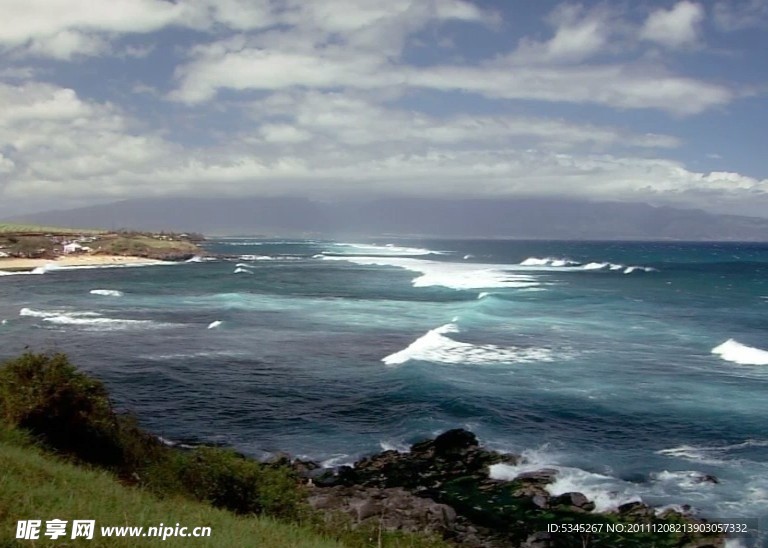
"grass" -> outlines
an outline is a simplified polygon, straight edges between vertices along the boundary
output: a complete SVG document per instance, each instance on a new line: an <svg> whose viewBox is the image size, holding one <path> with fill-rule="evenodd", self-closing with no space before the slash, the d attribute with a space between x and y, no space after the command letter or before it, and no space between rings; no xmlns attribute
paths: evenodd
<svg viewBox="0 0 768 548"><path fill-rule="evenodd" d="M264 516L241 516L177 496L160 500L140 489L123 485L105 471L85 469L53 458L23 440L23 436L17 432L6 430L0 433L0 546L62 546L62 541L41 540L36 542L15 540L17 520L39 519L52 520L95 519L96 533L93 540L65 541L71 545L115 547L148 546L186 547L257 546L280 548L337 548L343 545L297 524L286 523ZM177 522L183 526L209 526L212 532L210 538L149 538L101 538L99 526L159 526L160 522L173 527Z"/></svg>
<svg viewBox="0 0 768 548"><path fill-rule="evenodd" d="M329 546L407 548L443 548L449 545L435 536L381 531L375 523L357 527L347 516L316 513L307 506L305 488L290 468L263 464L226 449L206 448L184 451L170 448L139 428L133 418L116 414L103 383L77 370L63 354L26 354L0 365L0 547L15 546L14 539L4 540L4 535L14 534L17 519L92 519L105 526L157 526L160 522L193 526L211 526L216 536L211 539L178 539L170 546ZM130 546L138 544L112 538L93 545ZM151 539L145 545L162 541Z"/></svg>
<svg viewBox="0 0 768 548"><path fill-rule="evenodd" d="M167 252L171 251L195 253L200 251L198 247L190 242L179 240L165 240L142 235L133 235L129 236L115 235L106 235L89 244L93 249L98 249L100 253L120 255L143 255L150 254L154 252Z"/></svg>
<svg viewBox="0 0 768 548"><path fill-rule="evenodd" d="M46 226L42 225L15 223L0 223L0 234L19 233L33 233L38 234L40 233L47 234L47 233L60 235L81 234L101 234L105 232L104 230L92 229L78 229Z"/></svg>

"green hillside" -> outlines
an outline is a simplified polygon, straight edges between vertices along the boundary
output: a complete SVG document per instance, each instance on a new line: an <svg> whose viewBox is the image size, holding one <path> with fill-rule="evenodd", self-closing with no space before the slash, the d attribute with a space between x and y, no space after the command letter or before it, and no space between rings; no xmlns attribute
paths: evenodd
<svg viewBox="0 0 768 548"><path fill-rule="evenodd" d="M178 497L161 500L140 489L122 485L108 472L83 468L59 460L21 441L23 437L16 432L0 429L0 546L50 546L75 545L102 547L162 546L171 547L248 547L259 546L279 548L335 548L342 546L298 525L280 522L261 516L244 517L197 502ZM100 534L102 526L130 526L157 527L161 524L174 526L178 523L189 528L207 526L211 528L211 536L204 538L152 538L104 537ZM54 519L66 520L70 531L72 519L93 519L97 523L93 540L79 539L58 539L54 541L44 537L45 521ZM39 542L15 540L17 520L41 519L43 523Z"/></svg>

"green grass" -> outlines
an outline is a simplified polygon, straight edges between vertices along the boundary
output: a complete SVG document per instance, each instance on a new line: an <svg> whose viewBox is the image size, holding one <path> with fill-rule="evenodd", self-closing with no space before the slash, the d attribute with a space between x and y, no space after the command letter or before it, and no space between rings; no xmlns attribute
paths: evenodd
<svg viewBox="0 0 768 548"><path fill-rule="evenodd" d="M0 234L15 233L45 233L66 235L73 234L100 234L105 232L104 230L94 229L78 229L46 226L40 225L17 223L0 223Z"/></svg>
<svg viewBox="0 0 768 548"><path fill-rule="evenodd" d="M306 488L291 469L264 464L226 449L206 448L185 451L169 448L138 427L134 419L114 412L107 390L100 381L77 370L64 355L27 353L0 365L0 548L13 545L17 519L92 519L105 526L157 526L160 522L193 526L211 526L216 536L211 539L178 539L170 546L318 546L346 546L352 548L443 548L449 545L435 536L380 531L376 523L358 527L344 515L325 515L311 510L306 503ZM140 544L112 538L94 546L132 546ZM162 541L156 539L143 541L145 546Z"/></svg>
<svg viewBox="0 0 768 548"><path fill-rule="evenodd" d="M106 235L108 236L101 237L88 245L94 249L98 249L100 253L115 254L142 255L155 252L163 252L174 251L195 253L200 251L198 247L189 242L181 240L165 240L144 235L118 236Z"/></svg>
<svg viewBox="0 0 768 548"><path fill-rule="evenodd" d="M238 516L205 504L176 497L159 500L143 490L122 485L106 471L89 470L56 459L25 443L20 433L6 430L0 433L0 546L51 546L62 546L62 540L15 541L17 520L39 519L43 520L60 519L70 522L75 519L95 519L96 533L93 540L64 541L70 545L122 547L141 546L194 547L281 547L334 548L343 546L299 525L280 522L264 516ZM210 526L212 533L209 538L167 538L164 542L159 538L101 538L99 526L157 526L161 523L186 526Z"/></svg>

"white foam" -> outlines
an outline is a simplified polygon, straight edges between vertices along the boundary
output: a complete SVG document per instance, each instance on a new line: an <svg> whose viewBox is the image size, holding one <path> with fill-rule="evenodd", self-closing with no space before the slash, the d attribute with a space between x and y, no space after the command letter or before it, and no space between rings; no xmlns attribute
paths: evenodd
<svg viewBox="0 0 768 548"><path fill-rule="evenodd" d="M66 314L75 317L98 317L102 315L100 313L88 311L82 312L76 312L64 310L42 311L25 307L20 310L19 316L22 316L44 318L52 317Z"/></svg>
<svg viewBox="0 0 768 548"><path fill-rule="evenodd" d="M474 258L474 255L470 254L467 254L463 256L464 261L465 260L468 260Z"/></svg>
<svg viewBox="0 0 768 548"><path fill-rule="evenodd" d="M43 321L59 325L68 325L92 327L97 327L105 329L124 329L134 327L138 327L159 326L164 325L150 320L138 320L106 318L95 312L49 311L40 311L28 308L21 308L19 315L21 316L41 318Z"/></svg>
<svg viewBox="0 0 768 548"><path fill-rule="evenodd" d="M320 462L320 466L323 468L333 468L341 466L353 466L354 464L351 455L347 454L336 454L327 459Z"/></svg>
<svg viewBox="0 0 768 548"><path fill-rule="evenodd" d="M30 272L32 274L42 274L59 271L78 270L106 269L119 268L129 268L155 266L166 266L180 264L172 261L154 261L150 262L144 261L137 261L129 263L116 263L85 265L61 265L53 263L48 263L42 266L37 267Z"/></svg>
<svg viewBox="0 0 768 548"><path fill-rule="evenodd" d="M481 365L538 362L544 361L548 362L553 360L551 350L543 348L533 348L505 347L494 345L476 345L456 341L445 335L459 332L458 326L454 323L450 323L431 330L404 349L385 357L381 360L388 365L400 365L412 360L416 360L447 364L460 364Z"/></svg>
<svg viewBox="0 0 768 548"><path fill-rule="evenodd" d="M543 258L533 257L529 257L517 265L530 270L586 271L606 270L613 271L623 271L626 275L636 271L652 272L657 270L651 267L631 265L631 266L604 261L600 262L595 261L584 264L567 258L555 258L549 257Z"/></svg>
<svg viewBox="0 0 768 548"><path fill-rule="evenodd" d="M119 297L124 295L122 291L117 290L101 289L94 289L90 291L90 294L97 295L106 296L110 296Z"/></svg>
<svg viewBox="0 0 768 548"><path fill-rule="evenodd" d="M31 272L33 274L45 274L45 273L57 270L61 270L61 267L53 263L48 263L42 266L34 268Z"/></svg>
<svg viewBox="0 0 768 548"><path fill-rule="evenodd" d="M253 272L252 271L242 267L237 267L234 271L233 273L236 274L253 274Z"/></svg>
<svg viewBox="0 0 768 548"><path fill-rule="evenodd" d="M478 264L456 263L397 257L351 257L325 256L325 260L341 260L367 266L392 266L420 273L421 275L412 281L413 287L442 286L458 290L508 287L509 288L525 288L539 285L534 276L526 274L511 274L509 265L489 264Z"/></svg>
<svg viewBox="0 0 768 548"><path fill-rule="evenodd" d="M692 446L693 445L683 445L675 447L656 451L656 454L667 456L699 463L710 464L723 464L723 459L712 457L713 448Z"/></svg>
<svg viewBox="0 0 768 548"><path fill-rule="evenodd" d="M718 355L724 360L743 365L768 365L768 351L744 345L733 339L728 339L727 341L712 349L711 353Z"/></svg>
<svg viewBox="0 0 768 548"><path fill-rule="evenodd" d="M491 293L487 292L482 292L478 294L477 298L478 300L483 299L491 295Z"/></svg>
<svg viewBox="0 0 768 548"><path fill-rule="evenodd" d="M410 453L410 446L403 441L383 440L379 444L383 451L396 451L400 453Z"/></svg>
<svg viewBox="0 0 768 548"><path fill-rule="evenodd" d="M436 251L419 247L405 247L392 244L379 245L375 244L338 243L333 245L334 249L330 251L326 251L322 252L331 254L342 253L346 255L365 256L397 256L404 257L435 254L440 255L445 254L445 251Z"/></svg>
<svg viewBox="0 0 768 548"><path fill-rule="evenodd" d="M640 271L649 272L654 270L648 267L636 266L629 266L624 269L623 273L626 274L630 274L636 271Z"/></svg>
<svg viewBox="0 0 768 548"><path fill-rule="evenodd" d="M595 512L603 512L612 510L625 503L643 500L634 491L633 485L610 476L591 472L577 468L549 464L544 454L536 450L524 452L520 464L516 465L502 464L497 464L489 466L489 474L492 479L511 481L521 474L540 470L546 468L550 468L556 471L555 480L544 487L551 495L556 496L570 492L579 492L595 503Z"/></svg>
<svg viewBox="0 0 768 548"><path fill-rule="evenodd" d="M218 320L211 322L207 327L207 329L213 329L217 328L222 325L223 322L219 320Z"/></svg>
<svg viewBox="0 0 768 548"><path fill-rule="evenodd" d="M756 447L768 447L768 440L754 439L748 439L743 442L733 444L717 446L707 446L681 445L676 447L660 450L656 452L657 454L694 462L715 465L720 465L727 461L739 460L738 454L733 454L741 450Z"/></svg>
<svg viewBox="0 0 768 548"><path fill-rule="evenodd" d="M281 245L304 245L321 243L316 240L282 240L266 241L258 240L254 241L249 238L243 238L247 241L230 242L232 241L223 241L217 242L221 245L232 246L258 246ZM238 238L228 238L233 240Z"/></svg>
<svg viewBox="0 0 768 548"><path fill-rule="evenodd" d="M666 470L650 474L651 480L660 483L669 483L684 490L699 489L709 486L710 487L716 484L706 480L706 474L696 471L669 471Z"/></svg>
<svg viewBox="0 0 768 548"><path fill-rule="evenodd" d="M185 261L187 263L196 263L211 262L215 262L219 260L218 258L214 257L204 256L200 255L196 255L191 258Z"/></svg>
<svg viewBox="0 0 768 548"><path fill-rule="evenodd" d="M520 263L520 266L547 266L556 267L579 266L581 263L565 258L556 258L548 257L544 258L530 257Z"/></svg>

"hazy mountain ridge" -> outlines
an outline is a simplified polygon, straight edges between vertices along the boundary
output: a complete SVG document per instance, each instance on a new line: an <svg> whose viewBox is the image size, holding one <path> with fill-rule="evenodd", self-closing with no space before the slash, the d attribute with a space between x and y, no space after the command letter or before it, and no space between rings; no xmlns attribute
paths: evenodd
<svg viewBox="0 0 768 548"><path fill-rule="evenodd" d="M302 198L277 198L218 199L184 198L137 199L67 210L59 210L27 215L14 220L66 227L100 227L108 229L124 228L150 230L196 231L212 235L239 234L347 236L352 235L414 235L461 238L470 237L485 238L667 240L719 240L768 241L768 219L707 213L703 211L654 206L642 203L598 202L529 198L502 200L476 199L463 200L439 199L387 198L368 201L324 203Z"/></svg>

